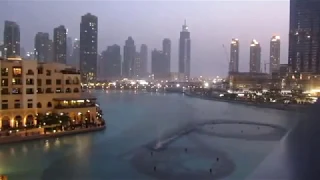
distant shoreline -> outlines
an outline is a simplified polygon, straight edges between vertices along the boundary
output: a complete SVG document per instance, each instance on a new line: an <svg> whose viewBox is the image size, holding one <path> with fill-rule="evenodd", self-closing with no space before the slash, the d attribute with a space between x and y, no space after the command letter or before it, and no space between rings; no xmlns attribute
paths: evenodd
<svg viewBox="0 0 320 180"><path fill-rule="evenodd" d="M30 136L11 136L1 137L0 140L0 145L13 143L17 143L26 141L30 141L42 139L59 137L71 135L86 133L98 131L104 130L107 127L105 126L99 126L101 127L96 127L90 128L80 129L69 131L60 132L48 134L42 134Z"/></svg>
<svg viewBox="0 0 320 180"><path fill-rule="evenodd" d="M211 100L215 101L226 102L230 103L239 104L261 108L266 108L279 110L288 111L298 111L303 110L309 107L308 105L290 104L287 105L283 104L279 104L273 103L275 104L267 103L258 103L243 101L239 100L235 100L225 99L217 97L207 97L199 95L197 95L185 92L184 94L189 97L198 98L206 100Z"/></svg>

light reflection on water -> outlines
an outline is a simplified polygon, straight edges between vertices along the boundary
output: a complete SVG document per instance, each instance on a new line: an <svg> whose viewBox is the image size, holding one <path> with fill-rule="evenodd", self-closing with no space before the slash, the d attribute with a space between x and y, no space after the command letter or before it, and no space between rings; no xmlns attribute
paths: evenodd
<svg viewBox="0 0 320 180"><path fill-rule="evenodd" d="M117 172L117 168L122 168L127 171L126 174L138 178L146 177L129 165L128 159L117 159L118 156L125 153L134 154L136 150L155 140L159 142L164 139L169 132L174 132L178 129L187 125L199 123L214 119L233 119L251 121L255 122L277 124L290 130L294 115L281 111L270 110L218 102L208 101L192 98L184 97L180 95L172 94L162 94L156 93L100 91L96 93L101 107L104 113L104 117L108 123L108 127L106 131L28 142L4 145L0 146L0 174L9 174L10 180L15 179L21 179L22 175L26 179L40 179L46 169L46 174L51 168L58 172L62 170L58 167L62 167L73 173L75 167L79 171L93 172L102 174L106 176L112 172ZM253 170L254 166L260 162L273 148L277 142L253 141L247 141L239 139L229 139L214 137L208 137L198 134L192 136L196 137L204 143L227 153L237 165L244 163L244 155L247 159L251 156L252 161L248 162L247 166L236 170L234 174L243 177ZM237 131L237 125L219 125L218 129L219 133ZM186 145L188 141L183 138L174 142L169 146L180 148ZM242 127L246 132L255 134L258 130L254 127L246 127ZM124 173L113 173L121 177ZM266 127L259 131L269 131ZM109 167L106 169L101 169L101 167ZM189 163L187 167L193 167ZM69 166L64 168L64 164Z"/></svg>

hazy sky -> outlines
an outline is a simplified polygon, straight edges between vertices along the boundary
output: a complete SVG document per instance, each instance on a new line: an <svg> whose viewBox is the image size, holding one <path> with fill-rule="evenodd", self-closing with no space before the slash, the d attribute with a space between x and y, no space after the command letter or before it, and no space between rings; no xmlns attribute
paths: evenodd
<svg viewBox="0 0 320 180"><path fill-rule="evenodd" d="M128 36L132 36L139 50L142 43L147 44L149 49L149 57L151 49L161 48L163 38L171 38L172 44L171 71L177 72L178 66L178 40L184 19L186 19L191 33L191 44L192 48L191 67L191 75L203 75L208 76L225 75L228 69L228 63L222 44L226 45L229 57L230 42L233 37L240 39L240 71L249 71L249 44L254 37L262 44L262 61L269 61L269 42L272 35L276 34L281 36L281 63L287 63L289 16L289 0L272 1L268 0L243 1L237 0L229 1L225 0L213 1L95 1L30 0L0 0L0 28L3 33L4 20L16 21L20 26L22 46L28 51L32 51L34 44L34 36L38 31L49 32L52 39L53 28L64 24L69 31L68 35L74 38L79 38L80 17L88 12L98 16L98 44L100 52L110 45L115 44L123 45Z"/></svg>

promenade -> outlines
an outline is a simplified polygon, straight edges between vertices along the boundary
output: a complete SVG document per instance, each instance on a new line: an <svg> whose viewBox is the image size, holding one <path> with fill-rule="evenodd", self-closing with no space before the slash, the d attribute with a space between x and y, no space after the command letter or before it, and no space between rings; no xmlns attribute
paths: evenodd
<svg viewBox="0 0 320 180"><path fill-rule="evenodd" d="M104 130L106 127L106 125L102 125L100 126L92 127L76 129L73 130L63 131L52 133L44 133L44 132L40 130L32 132L29 131L28 134L29 134L28 136L26 131L15 134L10 134L6 136L0 136L0 144L16 143L25 141L29 141L34 140L51 138L64 136L78 134L92 132Z"/></svg>

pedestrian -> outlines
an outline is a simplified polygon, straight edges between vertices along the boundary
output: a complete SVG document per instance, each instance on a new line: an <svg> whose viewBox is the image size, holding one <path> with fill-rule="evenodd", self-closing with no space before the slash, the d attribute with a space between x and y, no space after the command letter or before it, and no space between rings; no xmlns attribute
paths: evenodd
<svg viewBox="0 0 320 180"><path fill-rule="evenodd" d="M219 157L218 158L217 156L216 161L219 162Z"/></svg>
<svg viewBox="0 0 320 180"><path fill-rule="evenodd" d="M153 156L153 151L152 152L151 150L150 155Z"/></svg>
<svg viewBox="0 0 320 180"><path fill-rule="evenodd" d="M212 168L209 169L210 173L211 175L212 173Z"/></svg>
<svg viewBox="0 0 320 180"><path fill-rule="evenodd" d="M185 148L185 152L189 151L187 150L189 149Z"/></svg>
<svg viewBox="0 0 320 180"><path fill-rule="evenodd" d="M155 172L156 170L156 166L155 165L153 169L154 169Z"/></svg>

